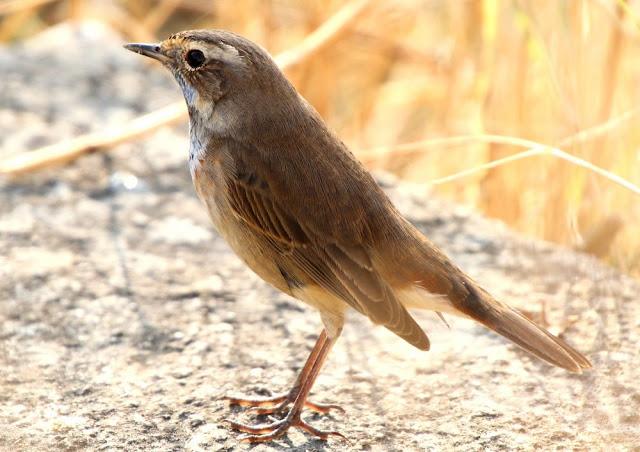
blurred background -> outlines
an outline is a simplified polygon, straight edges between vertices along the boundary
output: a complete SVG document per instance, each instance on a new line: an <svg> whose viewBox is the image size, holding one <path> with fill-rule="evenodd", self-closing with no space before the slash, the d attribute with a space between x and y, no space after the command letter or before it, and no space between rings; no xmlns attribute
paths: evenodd
<svg viewBox="0 0 640 452"><path fill-rule="evenodd" d="M386 170L410 182L433 184L435 193L499 219L525 234L591 253L637 277L640 273L640 196L591 170L548 154L533 156L488 169L481 166L527 150L531 145L518 138L553 146L640 186L640 2L620 0L472 0L362 1L364 8L338 40L287 71L288 77L369 168ZM338 0L246 0L224 1L172 0L113 1L97 0L12 0L0 2L0 43L20 41L63 21L100 20L119 32L128 41L156 41L182 29L212 27L230 29L260 43L274 55L292 48L346 4ZM425 141L417 146L400 146Z"/></svg>

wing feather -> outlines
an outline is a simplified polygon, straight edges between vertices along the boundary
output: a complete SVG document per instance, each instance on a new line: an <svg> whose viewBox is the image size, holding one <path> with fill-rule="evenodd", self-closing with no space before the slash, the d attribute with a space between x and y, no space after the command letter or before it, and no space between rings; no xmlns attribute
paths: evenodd
<svg viewBox="0 0 640 452"><path fill-rule="evenodd" d="M289 266L304 274L314 283L333 293L361 313L369 317L374 323L381 324L415 346L425 350L429 348L429 341L426 335L395 296L393 291L375 270L365 247L354 238L353 243L344 243L333 237L320 237L304 227L284 206L275 200L269 191L267 185L258 174L251 174L248 179L257 183L246 183L247 177L239 178L228 175L226 180L229 205L237 217L266 240Z"/></svg>

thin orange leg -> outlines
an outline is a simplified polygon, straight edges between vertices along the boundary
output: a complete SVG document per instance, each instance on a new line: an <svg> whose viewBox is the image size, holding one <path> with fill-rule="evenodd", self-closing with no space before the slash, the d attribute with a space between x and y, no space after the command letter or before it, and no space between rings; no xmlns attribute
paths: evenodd
<svg viewBox="0 0 640 452"><path fill-rule="evenodd" d="M327 338L326 332L323 330L312 350L303 368L299 374L291 390L286 393L282 393L267 397L254 397L256 398L226 396L226 399L232 405L236 405L244 407L251 407L251 412L258 415L280 413L284 411L286 407L295 401L301 386L303 380L307 379L313 363L316 361L319 352ZM307 400L305 403L305 408L322 414L326 414L333 410L344 412L344 409L338 405L332 404L323 404L317 403Z"/></svg>
<svg viewBox="0 0 640 452"><path fill-rule="evenodd" d="M307 401L308 395L323 365L330 350L335 342L336 338L329 338L325 330L323 330L298 377L294 386L288 394L269 398L253 399L229 398L230 402L237 405L255 407L259 413L269 413L285 408L288 404L293 403L285 417L280 420L266 424L248 425L229 420L232 428L249 434L242 437L242 440L250 442L264 442L274 440L282 436L292 427L297 427L325 441L331 434L344 438L339 432L318 430L301 419L301 414L305 407L309 408L315 411L326 412L338 406L332 405L319 405Z"/></svg>

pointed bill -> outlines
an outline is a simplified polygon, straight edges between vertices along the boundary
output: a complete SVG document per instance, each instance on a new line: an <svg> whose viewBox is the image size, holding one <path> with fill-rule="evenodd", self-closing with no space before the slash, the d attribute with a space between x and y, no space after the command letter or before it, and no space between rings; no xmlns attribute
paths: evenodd
<svg viewBox="0 0 640 452"><path fill-rule="evenodd" d="M155 59L162 62L165 62L169 60L169 57L162 52L161 47L159 43L130 43L123 46L126 49L139 54Z"/></svg>

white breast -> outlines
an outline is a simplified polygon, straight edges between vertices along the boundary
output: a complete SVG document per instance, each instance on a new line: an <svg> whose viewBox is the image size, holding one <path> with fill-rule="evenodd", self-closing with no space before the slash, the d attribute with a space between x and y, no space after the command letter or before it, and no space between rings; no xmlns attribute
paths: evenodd
<svg viewBox="0 0 640 452"><path fill-rule="evenodd" d="M192 178L195 182L195 174L200 165L200 161L204 156L206 149L206 139L203 135L201 127L194 127L191 123L190 130L189 167L190 173Z"/></svg>
<svg viewBox="0 0 640 452"><path fill-rule="evenodd" d="M220 136L223 130L224 122L219 119L215 119L213 113L213 105L203 101L195 90L191 87L187 85L183 90L185 94L185 99L189 107L190 113L190 123L189 132L190 138L189 161L189 168L193 180L200 165L200 160L204 158L210 136Z"/></svg>

